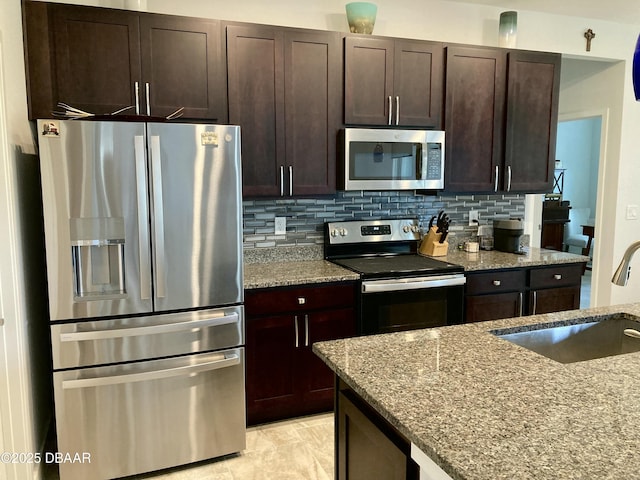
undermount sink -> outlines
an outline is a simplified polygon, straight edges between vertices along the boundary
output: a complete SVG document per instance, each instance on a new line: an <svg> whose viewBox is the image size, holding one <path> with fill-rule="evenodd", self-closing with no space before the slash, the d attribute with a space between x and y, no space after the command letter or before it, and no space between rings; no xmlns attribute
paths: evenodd
<svg viewBox="0 0 640 480"><path fill-rule="evenodd" d="M550 327L544 324L490 331L494 335L561 363L571 363L636 352L640 351L640 339L623 333L627 328L640 333L640 318L632 319L627 315L619 314L615 314L594 321L590 318L572 320L573 324ZM634 336L635 332L627 332ZM517 331L523 328L527 331Z"/></svg>

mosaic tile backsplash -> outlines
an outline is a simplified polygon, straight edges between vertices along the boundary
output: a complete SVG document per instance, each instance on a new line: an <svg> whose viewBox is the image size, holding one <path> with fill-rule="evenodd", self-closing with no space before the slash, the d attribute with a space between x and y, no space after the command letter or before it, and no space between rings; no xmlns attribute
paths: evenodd
<svg viewBox="0 0 640 480"><path fill-rule="evenodd" d="M486 195L428 196L418 195L410 191L350 191L338 192L333 196L312 199L302 198L244 200L243 205L244 221L243 225L244 251L251 249L293 246L307 246L322 245L324 223L330 221L416 217L426 226L432 216L443 210L451 217L453 227L463 227L463 231L451 231L449 241L451 245L477 234L477 228L468 226L468 212L473 209L480 212L479 225L491 225L493 219L524 218L525 206L525 196L514 194ZM286 235L274 235L274 220L275 216L286 217Z"/></svg>

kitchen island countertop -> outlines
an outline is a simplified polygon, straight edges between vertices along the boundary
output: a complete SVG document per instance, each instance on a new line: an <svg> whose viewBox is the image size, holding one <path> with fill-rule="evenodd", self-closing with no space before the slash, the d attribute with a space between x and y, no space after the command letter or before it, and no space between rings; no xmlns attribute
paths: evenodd
<svg viewBox="0 0 640 480"><path fill-rule="evenodd" d="M622 355L569 364L561 364L494 336L489 330L550 322L571 323L582 317L597 319L619 312L640 318L640 303L628 305L577 310L456 326L347 339L313 344L314 351L355 391L411 442L456 480L544 479L621 479L638 478L640 458L637 454L640 443L640 353Z"/></svg>

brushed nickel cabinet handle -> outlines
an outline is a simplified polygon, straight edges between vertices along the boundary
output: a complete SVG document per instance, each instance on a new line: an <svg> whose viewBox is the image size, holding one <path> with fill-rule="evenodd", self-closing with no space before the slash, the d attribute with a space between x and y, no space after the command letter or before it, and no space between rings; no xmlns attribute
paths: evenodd
<svg viewBox="0 0 640 480"><path fill-rule="evenodd" d="M533 307L532 314L534 314L535 316L537 309L537 291L534 291L533 294Z"/></svg>
<svg viewBox="0 0 640 480"><path fill-rule="evenodd" d="M493 282L492 282L494 286L499 286L501 285L501 281L499 280L493 280Z"/></svg>
<svg viewBox="0 0 640 480"><path fill-rule="evenodd" d="M289 165L289 196L293 196L293 166Z"/></svg>
<svg viewBox="0 0 640 480"><path fill-rule="evenodd" d="M392 125L392 96L388 96L388 125Z"/></svg>
<svg viewBox="0 0 640 480"><path fill-rule="evenodd" d="M280 196L284 196L284 167L282 164L280 167Z"/></svg>
<svg viewBox="0 0 640 480"><path fill-rule="evenodd" d="M146 106L147 116L150 116L150 85L147 81L147 83L145 83Z"/></svg>
<svg viewBox="0 0 640 480"><path fill-rule="evenodd" d="M508 177L507 186L507 190L508 192L511 191L512 170L510 165L508 166L507 167L507 179Z"/></svg>
<svg viewBox="0 0 640 480"><path fill-rule="evenodd" d="M305 314L305 347L308 347L309 345L309 336L310 338L309 329L309 318L308 314Z"/></svg>
<svg viewBox="0 0 640 480"><path fill-rule="evenodd" d="M519 294L519 316L523 316L523 294L521 291Z"/></svg>
<svg viewBox="0 0 640 480"><path fill-rule="evenodd" d="M295 343L294 341L295 348L298 348L299 346L299 332L298 321L298 317L296 314L294 317L294 325Z"/></svg>
<svg viewBox="0 0 640 480"><path fill-rule="evenodd" d="M395 124L398 125L399 125L399 118L400 112L399 107L399 96L397 96L395 97L396 103L396 117Z"/></svg>
<svg viewBox="0 0 640 480"><path fill-rule="evenodd" d="M560 280L562 279L562 275L560 274L554 274L553 278L556 280Z"/></svg>
<svg viewBox="0 0 640 480"><path fill-rule="evenodd" d="M495 167L495 176L494 191L496 192L498 191L499 173L499 167L497 164Z"/></svg>
<svg viewBox="0 0 640 480"><path fill-rule="evenodd" d="M135 81L137 82L134 82L135 104L136 115L140 115L140 109L139 86L139 82Z"/></svg>

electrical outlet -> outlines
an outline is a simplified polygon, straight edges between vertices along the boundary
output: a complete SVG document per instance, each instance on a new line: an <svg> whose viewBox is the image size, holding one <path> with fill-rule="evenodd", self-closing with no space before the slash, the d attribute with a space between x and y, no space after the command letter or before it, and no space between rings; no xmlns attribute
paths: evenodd
<svg viewBox="0 0 640 480"><path fill-rule="evenodd" d="M629 220L637 220L638 218L638 205L627 205L626 212L626 219Z"/></svg>
<svg viewBox="0 0 640 480"><path fill-rule="evenodd" d="M282 235L286 234L286 217L275 217L275 232L273 232L277 235Z"/></svg>
<svg viewBox="0 0 640 480"><path fill-rule="evenodd" d="M469 212L468 226L477 226L479 223L479 211L471 210Z"/></svg>

